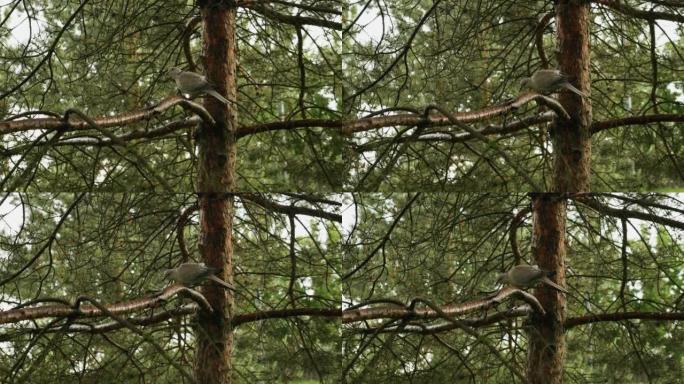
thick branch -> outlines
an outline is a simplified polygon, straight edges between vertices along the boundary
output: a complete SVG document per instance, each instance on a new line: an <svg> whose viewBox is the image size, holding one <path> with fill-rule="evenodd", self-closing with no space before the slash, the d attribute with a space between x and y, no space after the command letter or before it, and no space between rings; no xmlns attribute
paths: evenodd
<svg viewBox="0 0 684 384"><path fill-rule="evenodd" d="M316 127L329 128L335 128L340 129L344 126L344 122L341 120L317 119L306 119L304 120L292 120L272 122L239 127L236 133L236 137L239 138L249 135L264 132L283 130L290 130L300 128L312 128Z"/></svg>
<svg viewBox="0 0 684 384"><path fill-rule="evenodd" d="M565 323L565 328L566 330L576 326L601 322L610 322L639 319L637 320L662 321L669 321L684 320L684 312L619 312L617 313L613 313L595 314L571 318L567 319Z"/></svg>
<svg viewBox="0 0 684 384"><path fill-rule="evenodd" d="M436 131L432 130L421 134L416 137L409 136L384 139L370 142L356 147L355 149L360 152L374 150L381 145L408 142L436 142L461 143L471 141L477 137L469 132L452 132L445 130ZM486 136L495 135L503 135L514 134L536 124L544 123L552 121L556 116L554 112L548 111L538 115L512 121L503 125L489 125L476 131L480 134Z"/></svg>
<svg viewBox="0 0 684 384"><path fill-rule="evenodd" d="M329 317L334 318L340 318L342 315L342 310L338 308L291 308L293 309L272 310L255 312L237 315L233 319L232 324L235 326L246 323L277 318L285 318L301 316Z"/></svg>
<svg viewBox="0 0 684 384"><path fill-rule="evenodd" d="M126 327L118 321L110 321L105 323L95 324L74 323L64 330L62 327L48 328L50 329L38 328L28 329L22 328L21 332L37 333L42 332L50 333L57 332L80 333L99 334L106 333ZM172 318L196 313L199 308L198 304L193 303L192 303L147 316L133 317L125 319L132 324L142 326L157 324ZM14 339L14 335L10 332L0 335L0 342L9 341Z"/></svg>
<svg viewBox="0 0 684 384"><path fill-rule="evenodd" d="M25 320L31 320L52 317L64 317L71 316L77 318L90 318L108 315L96 306L86 305L75 308L73 306L61 305L46 305L37 307L25 308L18 308L0 312L0 324L12 323ZM173 296L182 292L192 293L190 289L177 284L164 289L161 294L123 302L107 305L106 307L109 312L119 315L149 308L153 308L162 304ZM200 300L196 300L198 304L203 305L209 312L211 308L207 303ZM197 299L197 296L192 294L193 299Z"/></svg>
<svg viewBox="0 0 684 384"><path fill-rule="evenodd" d="M95 124L101 128L106 128L129 125L133 123L150 120L151 119L177 104L184 104L187 106L186 100L179 96L171 96L161 101L153 107L113 116L102 116L91 119ZM66 122L60 118L40 118L36 119L11 120L0 121L0 135L10 133L40 129L42 130L53 129L63 129L67 131L89 130L94 128L86 121L70 121Z"/></svg>
<svg viewBox="0 0 684 384"><path fill-rule="evenodd" d="M684 114L653 114L655 115L633 116L596 122L592 125L591 132L594 134L612 128L631 125L642 125L663 122L684 122Z"/></svg>
<svg viewBox="0 0 684 384"><path fill-rule="evenodd" d="M543 41L544 31L550 22L555 16L555 12L550 12L546 14L539 20L535 34L535 43L537 50L541 63L541 68L549 68L549 62L544 50Z"/></svg>
<svg viewBox="0 0 684 384"><path fill-rule="evenodd" d="M508 310L497 312L483 317L464 319L460 322L470 327L476 328L495 324L504 320L527 316L535 311L528 305L523 305ZM448 331L459 328L456 324L449 322L442 322L428 325L420 324L413 324L405 325L400 331L404 333L414 333L426 335L442 333ZM399 331L400 326L392 326L380 329L378 328L366 328L356 331L364 334L381 333L391 333Z"/></svg>
<svg viewBox="0 0 684 384"><path fill-rule="evenodd" d="M392 126L413 126L422 125L427 127L436 126L453 126L454 124L449 116L441 114L432 114L425 116L422 114L396 114L398 115L382 116L358 119L344 122L341 126L341 132L346 135L351 135L355 133L380 128ZM450 113L459 123L466 124L510 113L518 109L529 102L538 101L543 103L553 109L559 116L568 117L567 113L556 100L540 94L529 92L524 92L515 98L496 105L490 106L479 110L464 112Z"/></svg>
<svg viewBox="0 0 684 384"><path fill-rule="evenodd" d="M393 306L392 307L384 306L385 307L363 309L359 308L353 308L343 311L342 318L342 322L346 324L376 319L434 319L442 317L438 312L430 308L424 308L412 309L407 307ZM474 300L452 305L441 307L441 311L445 314L452 317L479 310L485 310L499 304L503 299L516 297L523 300L529 304L539 313L544 314L544 309L534 296L524 291L507 286L498 291L495 295L481 299Z"/></svg>

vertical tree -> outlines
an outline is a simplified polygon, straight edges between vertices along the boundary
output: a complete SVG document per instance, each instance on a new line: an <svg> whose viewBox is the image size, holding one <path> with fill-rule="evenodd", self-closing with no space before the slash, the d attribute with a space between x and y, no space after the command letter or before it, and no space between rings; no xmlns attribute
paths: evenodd
<svg viewBox="0 0 684 384"><path fill-rule="evenodd" d="M234 207L231 193L235 191L235 176L237 109L228 107L214 98L206 98L205 105L215 123L203 122L198 135L199 155L198 195L200 214L200 247L202 258L207 265L222 271L221 278L229 283L233 282L233 246L232 242ZM212 313L200 312L197 332L197 348L195 358L195 377L198 382L231 383L231 356L233 348L233 331L231 321L234 314L234 300L232 291L212 286L205 289L205 295L214 310ZM236 100L237 90L236 70L237 66L236 45L236 5L233 1L207 0L198 3L203 24L203 55L208 80L230 100Z"/></svg>

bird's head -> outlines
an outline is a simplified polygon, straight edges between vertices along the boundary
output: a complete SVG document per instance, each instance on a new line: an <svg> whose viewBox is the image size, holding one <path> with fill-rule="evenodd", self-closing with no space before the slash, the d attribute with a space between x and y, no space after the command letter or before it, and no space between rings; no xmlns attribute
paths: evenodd
<svg viewBox="0 0 684 384"><path fill-rule="evenodd" d="M500 273L497 278L496 282L499 283L505 283L507 280L507 273Z"/></svg>
<svg viewBox="0 0 684 384"><path fill-rule="evenodd" d="M163 275L165 279L169 279L172 274L175 271L172 269L165 269L163 273Z"/></svg>
<svg viewBox="0 0 684 384"><path fill-rule="evenodd" d="M526 78L521 79L520 84L520 89L525 89L530 88L530 84L531 80L529 77L524 77Z"/></svg>
<svg viewBox="0 0 684 384"><path fill-rule="evenodd" d="M167 73L168 73L169 76L174 78L177 76L182 72L180 68L176 67L172 67L174 68L169 69Z"/></svg>

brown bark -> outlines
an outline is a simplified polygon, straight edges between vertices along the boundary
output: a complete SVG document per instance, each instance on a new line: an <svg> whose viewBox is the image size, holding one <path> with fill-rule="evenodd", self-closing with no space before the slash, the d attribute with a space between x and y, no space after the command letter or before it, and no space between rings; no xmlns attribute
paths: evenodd
<svg viewBox="0 0 684 384"><path fill-rule="evenodd" d="M646 321L657 321L670 322L678 320L684 320L684 312L618 312L616 313L608 313L594 314L576 317L568 319L565 324L566 330L577 326L602 322L617 322L635 319Z"/></svg>
<svg viewBox="0 0 684 384"><path fill-rule="evenodd" d="M507 299L518 299L527 302L532 310L542 313L544 313L544 310L536 298L530 294L522 290L511 287L504 287L494 294L484 298L476 299L454 304L441 306L439 312L431 306L415 308L413 303L403 306L398 303L394 303L377 307L362 307L346 309L342 313L342 323L347 324L380 319L399 319L403 318L420 319L434 319L446 316L453 317L458 316L479 311L482 312L490 308L495 307ZM369 303L369 305L378 303Z"/></svg>
<svg viewBox="0 0 684 384"><path fill-rule="evenodd" d="M529 383L542 383L547 384L562 383L563 377L563 365L566 349L563 326L566 314L566 298L559 292L544 285L535 290L535 295L546 311L546 315L533 314L529 335L527 376ZM565 286L565 234L566 204L565 199L556 194L541 194L535 196L533 202L533 240L532 249L535 262L542 269L556 273L551 278L561 286Z"/></svg>
<svg viewBox="0 0 684 384"><path fill-rule="evenodd" d="M235 169L236 147L235 143L236 111L232 105L227 106L212 97L206 97L204 103L206 108L215 120L215 124L203 123L198 133L199 157L198 191L200 212L200 233L199 246L203 260L209 266L222 269L218 276L229 284L233 284L232 245L232 231L234 208L232 192L235 188ZM200 383L231 383L231 355L233 347L233 327L231 323L234 312L234 299L232 291L223 289L217 285L211 284L204 287L203 292L215 312L199 311L196 336L195 379ZM203 51L205 74L216 90L230 100L236 100L236 42L235 38L236 8L233 1L207 0L198 2L203 25Z"/></svg>
<svg viewBox="0 0 684 384"><path fill-rule="evenodd" d="M556 155L554 169L554 179L552 190L558 192L588 192L590 179L591 134L592 109L590 100L579 96L571 92L565 91L560 93L560 101L564 108L571 116L570 120L557 119L554 135L554 147ZM559 54L558 58L560 70L571 77L573 84L585 93L589 94L589 72L590 58L589 35L589 4L583 1L573 0L562 0L557 3L556 10L556 19Z"/></svg>
<svg viewBox="0 0 684 384"><path fill-rule="evenodd" d="M590 187L591 134L592 110L590 100L564 90L558 99L572 118L568 120L558 119L554 131L554 142L555 158L552 190L558 192L588 192ZM557 291L542 286L534 292L547 312L545 316L533 315L529 336L527 378L532 383L562 383L564 360L566 349L563 326L566 314L566 298ZM570 76L574 85L585 93L589 93L589 68L590 60L589 37L589 3L576 0L559 0L556 5L556 19L559 54L558 59L560 70ZM533 204L534 227L533 253L536 263L543 269L555 272L554 279L559 285L565 285L565 234L566 204L565 199L553 194L536 195Z"/></svg>

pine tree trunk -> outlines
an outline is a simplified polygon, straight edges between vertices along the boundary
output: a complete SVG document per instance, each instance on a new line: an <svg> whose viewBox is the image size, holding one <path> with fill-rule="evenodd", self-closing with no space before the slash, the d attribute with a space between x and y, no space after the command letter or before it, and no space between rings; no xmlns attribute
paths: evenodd
<svg viewBox="0 0 684 384"><path fill-rule="evenodd" d="M236 110L211 97L205 97L204 105L216 121L215 127L203 123L197 135L199 154L198 194L200 211L200 234L199 245L203 260L207 265L221 269L220 277L229 283L233 282L232 245L232 230L234 211L233 196L229 193L235 191L235 164L236 154L235 131L237 121ZM233 333L230 321L234 310L234 300L233 293L214 284L209 284L203 287L203 293L213 308L213 313L201 312L198 316L198 328L196 334L195 376L198 383L231 383L231 355L233 347ZM216 89L230 100L236 100L236 45L235 34L236 10L234 2L215 0L199 1L203 30L203 53L205 74Z"/></svg>
<svg viewBox="0 0 684 384"><path fill-rule="evenodd" d="M570 121L558 120L554 130L554 149L555 153L554 176L552 190L556 192L588 192L590 187L591 127L592 112L590 100L570 92L561 92L560 101L571 117ZM562 383L566 348L563 325L566 314L566 297L551 288L541 287L535 290L535 294L547 312L546 316L533 316L529 336L527 376L530 383ZM571 82L585 93L589 93L589 68L590 60L589 37L589 3L577 0L559 0L556 4L556 21L560 70L571 77ZM554 281L565 287L565 237L566 203L562 196L555 194L536 195L533 203L534 231L533 255L536 263L543 269L555 272Z"/></svg>
<svg viewBox="0 0 684 384"><path fill-rule="evenodd" d="M588 192L590 187L591 128L592 112L591 104L589 98L583 98L570 92L563 91L559 100L572 119L567 121L559 119L554 130L554 148L555 152L554 179L552 190L558 192ZM559 52L558 61L560 70L571 77L571 83L588 95L589 87L589 71L590 59L589 36L589 11L590 7L587 2L575 0L560 0L556 6L557 11L556 16L558 47Z"/></svg>
<svg viewBox="0 0 684 384"><path fill-rule="evenodd" d="M562 383L563 366L566 349L563 325L566 314L566 299L562 293L543 285L535 290L535 295L546 311L545 316L533 315L529 334L527 377L531 384L547 384ZM544 270L557 272L552 279L561 286L565 286L565 231L566 209L565 199L557 194L540 194L533 197L533 256L536 263Z"/></svg>

